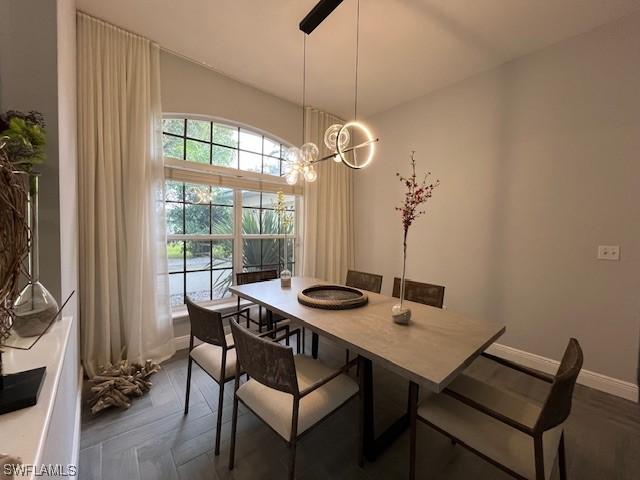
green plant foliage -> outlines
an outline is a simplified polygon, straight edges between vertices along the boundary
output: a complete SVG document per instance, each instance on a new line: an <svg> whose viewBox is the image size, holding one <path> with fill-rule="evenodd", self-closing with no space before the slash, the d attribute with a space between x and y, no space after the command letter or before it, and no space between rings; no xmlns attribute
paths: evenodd
<svg viewBox="0 0 640 480"><path fill-rule="evenodd" d="M46 158L45 152L46 138L45 125L41 114L33 111L26 114L18 111L8 111L0 117L0 129L2 129L0 144L3 144L3 148L12 164L18 168L27 172L31 172L34 166L43 163Z"/></svg>

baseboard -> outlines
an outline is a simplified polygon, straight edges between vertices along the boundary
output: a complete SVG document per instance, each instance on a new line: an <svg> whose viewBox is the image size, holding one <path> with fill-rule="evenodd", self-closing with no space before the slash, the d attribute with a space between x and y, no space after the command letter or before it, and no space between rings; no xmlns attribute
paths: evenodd
<svg viewBox="0 0 640 480"><path fill-rule="evenodd" d="M176 350L180 350L187 349L189 346L190 337L189 335L185 335L183 336L175 337L174 341Z"/></svg>
<svg viewBox="0 0 640 480"><path fill-rule="evenodd" d="M637 385L598 373L583 369L578 378L577 382L582 385L635 402L639 402L639 389ZM513 348L505 345L497 344L493 344L487 350L487 352L495 355L550 374L554 374L556 372L560 362L538 355Z"/></svg>

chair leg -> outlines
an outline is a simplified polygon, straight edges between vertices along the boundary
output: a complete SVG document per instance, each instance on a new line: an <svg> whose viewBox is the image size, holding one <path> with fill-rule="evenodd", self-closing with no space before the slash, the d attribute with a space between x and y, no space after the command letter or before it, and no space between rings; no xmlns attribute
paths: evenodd
<svg viewBox="0 0 640 480"><path fill-rule="evenodd" d="M350 353L349 349L346 349L345 356L345 364L348 364L350 359Z"/></svg>
<svg viewBox="0 0 640 480"><path fill-rule="evenodd" d="M223 405L224 383L224 379L219 385L219 396L217 418L216 433L214 454L217 456L220 452L220 443Z"/></svg>
<svg viewBox="0 0 640 480"><path fill-rule="evenodd" d="M301 333L299 329L296 331L297 343L297 354L301 354ZM302 346L303 351L304 353L304 343Z"/></svg>
<svg viewBox="0 0 640 480"><path fill-rule="evenodd" d="M304 327L302 327L302 353L305 354L306 352L306 344L305 346L306 340L306 328Z"/></svg>
<svg viewBox="0 0 640 480"><path fill-rule="evenodd" d="M419 389L417 384L411 381L409 386L410 420L410 471L409 476L410 480L415 480L416 476L416 465L417 421L417 405Z"/></svg>
<svg viewBox="0 0 640 480"><path fill-rule="evenodd" d="M238 400L234 392L233 410L232 417L232 427L230 443L229 470L233 470L234 466L235 456L236 430L237 424Z"/></svg>
<svg viewBox="0 0 640 480"><path fill-rule="evenodd" d="M290 451L290 459L288 475L289 480L294 480L295 478L295 472L296 450L296 446L297 440L295 437L290 443L289 447Z"/></svg>
<svg viewBox="0 0 640 480"><path fill-rule="evenodd" d="M364 392L362 388L362 382L360 382L358 396L359 409L358 416L359 421L358 422L359 433L358 444L358 464L360 468L364 468L364 402ZM358 360L358 364L361 362Z"/></svg>
<svg viewBox="0 0 640 480"><path fill-rule="evenodd" d="M186 387L185 406L184 415L188 414L189 407L190 387L191 376L192 368L192 359L190 355L189 358L188 363L187 378Z"/></svg>
<svg viewBox="0 0 640 480"><path fill-rule="evenodd" d="M561 480L567 480L566 459L565 447L564 436L564 431L561 435L559 447L559 472Z"/></svg>
<svg viewBox="0 0 640 480"><path fill-rule="evenodd" d="M312 356L314 359L318 359L319 338L318 334L314 332L312 332Z"/></svg>

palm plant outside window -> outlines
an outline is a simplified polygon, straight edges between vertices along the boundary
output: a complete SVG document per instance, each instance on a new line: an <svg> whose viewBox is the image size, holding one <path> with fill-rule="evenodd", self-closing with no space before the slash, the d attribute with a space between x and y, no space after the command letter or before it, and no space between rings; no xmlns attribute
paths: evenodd
<svg viewBox="0 0 640 480"><path fill-rule="evenodd" d="M165 185L165 208L167 223L167 252L169 267L171 304L175 306L183 304L187 295L197 301L221 301L230 296L228 289L238 271L251 271L267 269L283 270L285 251L287 252L289 270L295 271L296 255L295 226L297 195L284 194L285 207L292 213L292 221L282 226L275 210L277 197L275 189L284 183L282 178L285 168L283 157L287 146L268 136L243 128L207 120L184 118L165 118L163 122L163 140L165 164L176 165L175 159L186 161L183 165L200 164L211 171L211 183L208 182L208 170L193 181L185 181L168 178ZM226 177L217 174L217 170L227 172L234 168L260 178L256 185L269 184L269 178L273 178L274 186L265 190L243 188L234 184L228 186L219 180ZM286 232L287 248L283 245Z"/></svg>

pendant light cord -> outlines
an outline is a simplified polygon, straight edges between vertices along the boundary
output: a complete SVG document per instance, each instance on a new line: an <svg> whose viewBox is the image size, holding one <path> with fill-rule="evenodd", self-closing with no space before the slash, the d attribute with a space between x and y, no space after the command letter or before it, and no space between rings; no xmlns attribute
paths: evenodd
<svg viewBox="0 0 640 480"><path fill-rule="evenodd" d="M305 141L306 123L306 113L305 109L306 101L306 42L307 34L303 32L303 77L302 100L302 145Z"/></svg>
<svg viewBox="0 0 640 480"><path fill-rule="evenodd" d="M359 28L360 6L360 0L357 0L356 15L356 41L355 64L355 81L354 104L354 120L357 120L358 89L358 77L359 55Z"/></svg>

